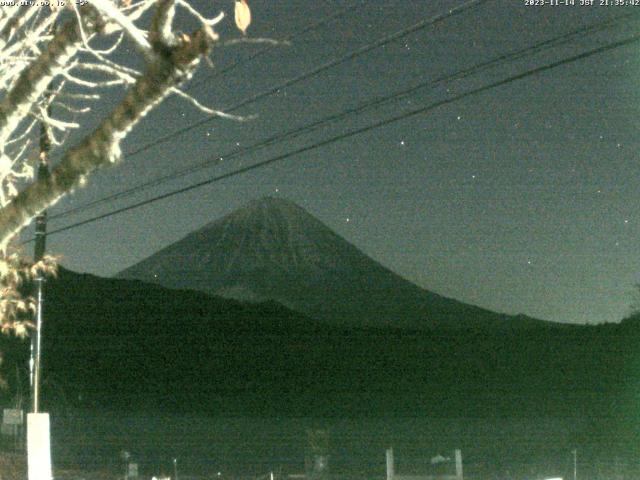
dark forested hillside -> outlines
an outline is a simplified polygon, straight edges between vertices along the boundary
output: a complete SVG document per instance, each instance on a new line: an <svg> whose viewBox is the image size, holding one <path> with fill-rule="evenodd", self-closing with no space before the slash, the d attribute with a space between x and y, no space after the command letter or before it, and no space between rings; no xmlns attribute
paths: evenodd
<svg viewBox="0 0 640 480"><path fill-rule="evenodd" d="M114 409L154 409L165 411L201 411L215 414L380 415L532 416L540 415L623 416L634 412L640 366L638 322L630 320L619 325L581 326L546 325L521 331L436 330L417 331L378 327L344 328L330 327L274 303L246 304L197 292L172 290L136 281L103 279L62 270L59 279L48 281L44 336L45 400L54 409L68 405ZM12 383L17 359L25 381L27 344L13 344L6 352L5 371Z"/></svg>

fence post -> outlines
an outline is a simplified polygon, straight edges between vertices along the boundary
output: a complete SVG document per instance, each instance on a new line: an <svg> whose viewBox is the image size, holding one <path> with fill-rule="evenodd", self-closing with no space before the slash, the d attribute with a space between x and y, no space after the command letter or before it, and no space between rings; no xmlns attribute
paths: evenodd
<svg viewBox="0 0 640 480"><path fill-rule="evenodd" d="M387 480L393 480L395 474L394 469L394 463L393 448L389 447L386 451L386 458L387 476Z"/></svg>
<svg viewBox="0 0 640 480"><path fill-rule="evenodd" d="M456 448L455 453L456 475L459 480L463 480L463 470L462 459L461 450Z"/></svg>

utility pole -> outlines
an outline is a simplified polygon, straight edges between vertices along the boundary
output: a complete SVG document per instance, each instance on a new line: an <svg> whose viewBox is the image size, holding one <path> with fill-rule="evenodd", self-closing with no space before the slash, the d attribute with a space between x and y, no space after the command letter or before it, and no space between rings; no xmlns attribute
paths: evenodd
<svg viewBox="0 0 640 480"><path fill-rule="evenodd" d="M27 414L27 446L28 480L51 480L52 475L50 439L50 419L48 413L41 413L39 404L40 396L41 362L41 341L43 314L43 301L44 279L42 274L38 274L35 283L37 301L36 312L36 329L31 339L31 355L30 362L32 413ZM40 126L40 150L37 174L38 180L46 182L49 177L48 156L51 144L51 140L46 126L43 121ZM37 262L43 259L46 243L46 212L42 212L36 218L36 235L34 253L34 261Z"/></svg>
<svg viewBox="0 0 640 480"><path fill-rule="evenodd" d="M36 286L36 329L34 334L31 339L31 357L30 361L31 373L31 387L32 413L39 413L40 382L41 376L41 339L43 315L43 310L44 278L40 273L35 280ZM40 125L40 149L37 176L37 181L46 181L49 177L48 155L51 147L51 142L46 126L43 121ZM44 256L46 245L46 236L47 212L43 211L36 217L35 228L34 262L39 262Z"/></svg>

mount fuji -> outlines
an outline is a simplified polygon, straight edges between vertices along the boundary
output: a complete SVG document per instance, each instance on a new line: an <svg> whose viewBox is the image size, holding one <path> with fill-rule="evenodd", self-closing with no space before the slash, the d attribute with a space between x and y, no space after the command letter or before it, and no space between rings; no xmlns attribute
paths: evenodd
<svg viewBox="0 0 640 480"><path fill-rule="evenodd" d="M272 197L266 197L254 201L220 219L216 220L119 273L116 277L154 283L168 288L197 290L216 295L251 302L274 301L313 318L342 326L388 326L421 330L437 328L481 329L537 327L550 323L526 317L500 314L444 297L419 287L393 272L365 254L301 207L291 201Z"/></svg>

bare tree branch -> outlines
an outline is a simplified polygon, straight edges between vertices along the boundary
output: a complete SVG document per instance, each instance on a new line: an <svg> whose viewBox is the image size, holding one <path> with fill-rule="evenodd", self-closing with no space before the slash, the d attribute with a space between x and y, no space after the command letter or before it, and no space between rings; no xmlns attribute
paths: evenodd
<svg viewBox="0 0 640 480"><path fill-rule="evenodd" d="M121 158L121 142L142 118L170 94L178 95L203 112L239 120L244 119L204 106L195 98L179 89L180 84L191 76L218 37L212 28L225 17L222 13L208 19L184 0L89 0L89 4L79 7L74 2L67 2L73 14L62 14L60 10L0 6L0 331L25 335L30 325L25 316L34 308L34 300L21 294L20 282L38 271L53 271L55 259L46 258L34 265L9 249L9 241L39 213L83 183L94 170L114 164ZM89 103L100 100L102 91L111 86L127 87L122 100L93 131L64 152L51 173L24 187L33 175L32 148L37 133L33 131L37 124L48 145L37 156L39 162L47 162L49 147L57 147L67 142L71 130L82 127L82 114L91 111ZM176 34L173 25L178 6L202 27L191 35ZM139 68L137 63L107 58L127 43L132 43L141 53L145 68ZM148 32L137 25L150 8L155 8ZM251 19L246 0L237 0L242 3L244 31ZM55 20L62 16L69 19L54 31ZM111 43L109 35L118 35ZM51 110L52 104L61 107Z"/></svg>
<svg viewBox="0 0 640 480"><path fill-rule="evenodd" d="M81 28L94 33L100 31L105 24L94 9L84 7L82 19L83 27L72 21L67 22L63 28L56 34L46 50L27 68L20 75L15 84L0 103L0 144L4 143L42 95L54 77L65 69L67 63L77 51L82 41Z"/></svg>
<svg viewBox="0 0 640 480"><path fill-rule="evenodd" d="M4 208L0 212L0 245L6 245L9 239L41 211L57 201L61 197L83 182L87 175L96 169L116 162L120 157L120 142L137 122L152 108L158 104L172 89L192 74L202 56L208 52L211 42L210 34L203 28L174 47L164 46L158 49L154 44L155 59L127 94L125 98L99 126L78 145L68 151L46 180L37 181L23 191Z"/></svg>

